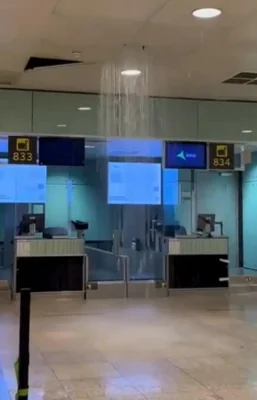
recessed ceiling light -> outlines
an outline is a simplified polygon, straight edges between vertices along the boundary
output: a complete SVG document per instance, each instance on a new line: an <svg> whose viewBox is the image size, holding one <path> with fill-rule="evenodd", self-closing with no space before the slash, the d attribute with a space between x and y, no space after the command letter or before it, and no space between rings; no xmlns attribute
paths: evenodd
<svg viewBox="0 0 257 400"><path fill-rule="evenodd" d="M201 9L197 9L192 12L192 15L197 18L204 19L209 19L214 18L220 16L222 12L220 9L214 8L199 8Z"/></svg>
<svg viewBox="0 0 257 400"><path fill-rule="evenodd" d="M126 76L137 76L141 75L141 71L137 69L129 69L121 71L121 75Z"/></svg>
<svg viewBox="0 0 257 400"><path fill-rule="evenodd" d="M91 145L85 145L84 147L88 149L95 149L95 146Z"/></svg>
<svg viewBox="0 0 257 400"><path fill-rule="evenodd" d="M247 130L242 130L242 133L246 133L244 134L250 133L248 134L252 133L252 130L249 130L245 129Z"/></svg>
<svg viewBox="0 0 257 400"><path fill-rule="evenodd" d="M83 106L82 107L78 107L78 110L81 111L90 111L91 109L91 107L87 107Z"/></svg>
<svg viewBox="0 0 257 400"><path fill-rule="evenodd" d="M65 124L58 124L57 127L60 128L64 128L68 126Z"/></svg>

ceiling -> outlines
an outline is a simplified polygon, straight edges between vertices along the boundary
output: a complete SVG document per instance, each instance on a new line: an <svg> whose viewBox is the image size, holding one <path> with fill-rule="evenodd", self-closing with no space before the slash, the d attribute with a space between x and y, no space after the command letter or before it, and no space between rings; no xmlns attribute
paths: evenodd
<svg viewBox="0 0 257 400"><path fill-rule="evenodd" d="M257 4L256 0L113 0L1 0L0 5L0 83L3 87L84 92L100 92L101 68L103 63L116 60L125 45L140 49L145 45L150 58L149 81L149 94L156 96L199 98L257 100L257 85L228 84L222 82L241 72L257 72ZM46 57L74 59L73 51L80 52L82 64L62 67L23 71L30 57ZM217 7L222 9L222 15L215 19L206 21L195 19L191 14L193 10L202 7Z"/></svg>

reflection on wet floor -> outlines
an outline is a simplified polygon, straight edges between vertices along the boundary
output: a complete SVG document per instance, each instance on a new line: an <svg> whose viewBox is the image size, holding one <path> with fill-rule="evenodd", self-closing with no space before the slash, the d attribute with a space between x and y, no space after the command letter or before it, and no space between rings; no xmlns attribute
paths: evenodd
<svg viewBox="0 0 257 400"><path fill-rule="evenodd" d="M248 400L257 398L257 292L247 293L229 293L222 290L204 291L198 292L179 292L166 299L146 300L84 301L80 299L34 298L32 303L30 393L30 400L42 399L47 400L63 399L74 400L92 399L97 400L125 400L154 399L169 400ZM6 388L10 394L10 399L14 399L16 386L13 365L17 355L18 333L18 303L10 303L1 301L0 306L0 327L1 341L0 356L2 379L0 374L0 392Z"/></svg>

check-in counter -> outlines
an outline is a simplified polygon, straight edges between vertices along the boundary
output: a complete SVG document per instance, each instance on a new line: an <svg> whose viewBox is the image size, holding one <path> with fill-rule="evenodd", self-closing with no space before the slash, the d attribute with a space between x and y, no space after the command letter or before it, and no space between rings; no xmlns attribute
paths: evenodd
<svg viewBox="0 0 257 400"><path fill-rule="evenodd" d="M167 238L168 264L168 278L169 288L173 289L184 288L201 288L228 287L228 272L229 242L228 238L223 236L219 237L206 238L194 236L183 236L185 237Z"/></svg>
<svg viewBox="0 0 257 400"><path fill-rule="evenodd" d="M85 279L85 266L86 258L84 247L84 239L69 238L41 239L19 236L14 240L14 257L13 280L13 292L18 293L21 288L30 288L32 292L49 292L72 291L82 291Z"/></svg>

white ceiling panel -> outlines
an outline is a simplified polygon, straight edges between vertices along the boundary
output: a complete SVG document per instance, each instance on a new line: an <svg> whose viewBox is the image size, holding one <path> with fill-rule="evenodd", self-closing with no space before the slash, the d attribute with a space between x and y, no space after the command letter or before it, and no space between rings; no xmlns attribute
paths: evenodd
<svg viewBox="0 0 257 400"><path fill-rule="evenodd" d="M174 1L170 1L153 17L152 21L164 24L170 24L174 26L182 26L186 28L197 25L202 27L215 26L217 27L222 26L234 26L246 18L257 12L257 2L254 0L235 0L231 1L217 0L212 1L210 0L179 0L178 6ZM192 15L193 10L197 9L203 7L216 7L222 9L223 12L221 16L212 20L202 20L193 18Z"/></svg>
<svg viewBox="0 0 257 400"><path fill-rule="evenodd" d="M79 21L75 18L59 17L52 17L45 30L42 36L43 39L59 46L67 46L71 47L75 50L80 50L89 46L99 46L119 44L126 44L140 27L140 24L133 22L123 22L119 21L113 22L106 20L102 20L90 18L85 18Z"/></svg>
<svg viewBox="0 0 257 400"><path fill-rule="evenodd" d="M199 27L191 27L185 30L183 27L163 25L159 23L150 23L141 29L139 33L134 40L135 42L152 47L162 48L163 46L177 48L180 52L195 51L200 48L214 46L220 46L223 41L227 40L229 32L225 27L218 30L209 28L210 29L202 29Z"/></svg>
<svg viewBox="0 0 257 400"><path fill-rule="evenodd" d="M103 63L107 60L113 60L120 53L122 46L115 44L110 45L106 44L98 45L86 45L85 43L80 45L76 42L76 44L72 43L63 44L59 43L58 46L55 41L42 40L38 46L37 51L33 54L38 57L45 57L56 58L56 54L58 54L58 58L61 58L69 60L74 58L72 52L79 49L81 52L81 57L77 60L86 63Z"/></svg>
<svg viewBox="0 0 257 400"><path fill-rule="evenodd" d="M121 20L140 21L145 21L163 5L168 1L166 0L96 0L92 1L78 0L59 0L58 4L55 10L55 13L65 16L84 18L96 18L113 20L117 19Z"/></svg>
<svg viewBox="0 0 257 400"><path fill-rule="evenodd" d="M0 5L0 83L12 82L12 87L87 92L98 92L100 87L101 66L104 62L118 59L124 45L137 47L137 51L145 45L150 55L150 94L157 96L165 96L228 99L257 100L257 86L221 84L224 80L244 71L257 72L257 0L249 0L94 0L1 0ZM30 56L70 59L74 57L73 51L81 52L80 60L85 64L75 66L32 71L24 73L24 68ZM222 9L222 15L214 20L202 21L192 16L192 10L201 7L217 7Z"/></svg>
<svg viewBox="0 0 257 400"><path fill-rule="evenodd" d="M25 88L32 88L37 89L43 87L48 90L59 90L62 86L62 90L84 92L98 92L100 88L100 67L96 65L97 66L72 65L74 66L65 66L58 68L40 69L38 70L28 71L21 77L20 85Z"/></svg>

